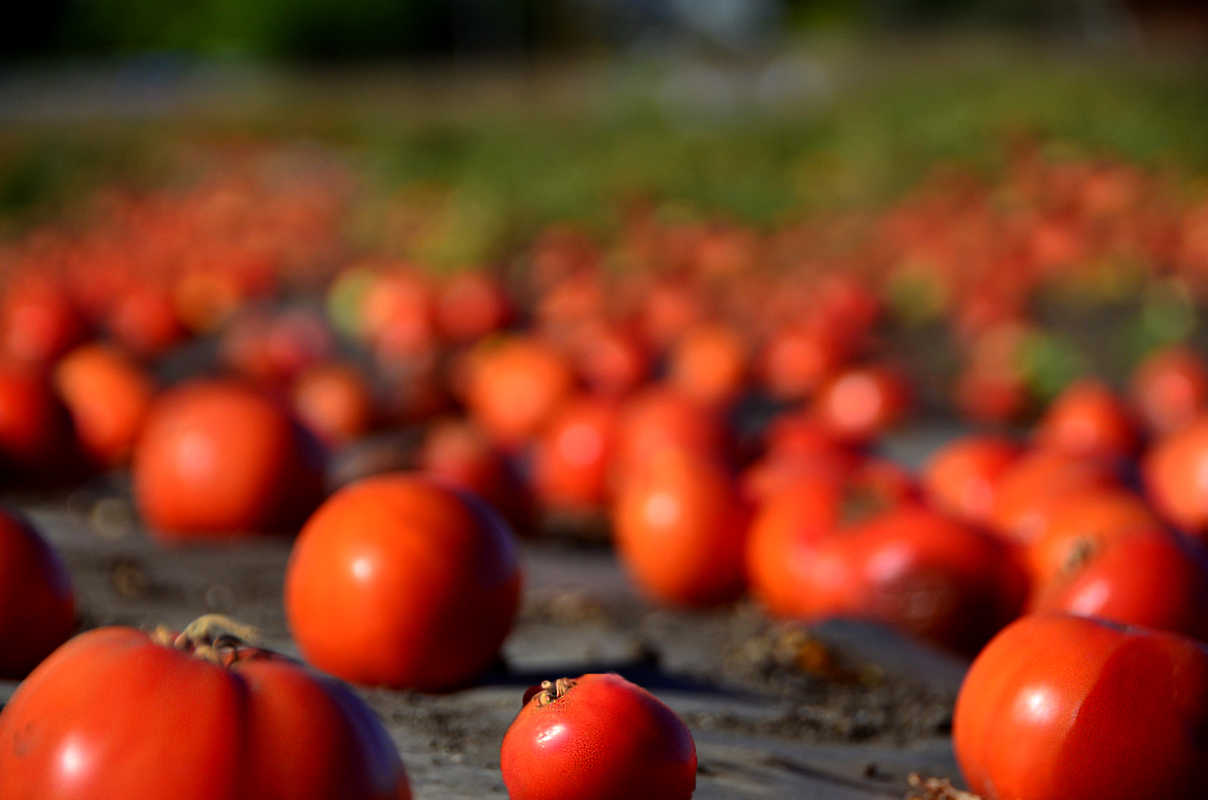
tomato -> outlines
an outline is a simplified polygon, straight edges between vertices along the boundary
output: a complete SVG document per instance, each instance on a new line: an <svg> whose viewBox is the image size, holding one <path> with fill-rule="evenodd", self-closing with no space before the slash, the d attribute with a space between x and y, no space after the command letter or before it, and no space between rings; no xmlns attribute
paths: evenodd
<svg viewBox="0 0 1208 800"><path fill-rule="evenodd" d="M1208 367L1203 358L1189 348L1175 346L1160 350L1146 358L1133 374L1131 381L1131 392L1134 404L1150 430L1158 434L1172 433L1192 422L1201 411L1208 407Z"/></svg>
<svg viewBox="0 0 1208 800"><path fill-rule="evenodd" d="M323 475L318 451L282 406L235 380L196 379L163 392L153 404L135 448L132 468L135 499L140 512L154 533L169 541L200 536L229 536L257 532L292 532L321 497Z"/></svg>
<svg viewBox="0 0 1208 800"><path fill-rule="evenodd" d="M617 425L615 459L617 471L622 476L645 463L658 451L669 446L688 449L703 453L714 454L724 451L726 444L726 432L721 418L714 412L693 401L681 392L669 386L658 385L649 388L628 399L622 407Z"/></svg>
<svg viewBox="0 0 1208 800"><path fill-rule="evenodd" d="M291 394L292 405L299 420L322 441L331 446L339 446L364 436L373 424L375 411L372 390L366 378L359 369L351 365L334 363L313 367L302 374L294 384Z"/></svg>
<svg viewBox="0 0 1208 800"><path fill-rule="evenodd" d="M422 353L431 347L435 337L435 325L432 292L425 277L409 265L393 265L372 275L361 299L358 329L365 339L379 348L384 346L396 355Z"/></svg>
<svg viewBox="0 0 1208 800"><path fill-rule="evenodd" d="M108 466L119 466L128 460L153 398L156 388L151 376L139 365L112 348L95 343L76 348L61 359L55 369L55 381L58 392L72 416L77 434L87 451L98 463Z"/></svg>
<svg viewBox="0 0 1208 800"><path fill-rule="evenodd" d="M0 510L0 639L6 643L0 650L0 678L13 680L22 678L57 647L71 636L75 627L74 598L67 570L53 550L30 524L17 515Z"/></svg>
<svg viewBox="0 0 1208 800"><path fill-rule="evenodd" d="M998 480L1021 455L1020 445L1005 437L992 435L964 436L945 446L932 455L923 469L923 482L929 501L937 508L957 518L976 524L985 524L989 522L994 505Z"/></svg>
<svg viewBox="0 0 1208 800"><path fill-rule="evenodd" d="M435 309L438 326L445 337L453 342L464 344L473 342L503 327L511 316L511 305L503 289L487 272L470 270L450 278L439 290Z"/></svg>
<svg viewBox="0 0 1208 800"><path fill-rule="evenodd" d="M1060 611L1102 618L1126 624L1176 632L1208 642L1208 555L1198 543L1154 527L1122 534L1105 542L1096 549L1085 551L1064 570L1034 593L1031 606L1034 611Z"/></svg>
<svg viewBox="0 0 1208 800"><path fill-rule="evenodd" d="M784 327L776 331L765 344L761 359L761 370L764 382L773 396L785 400L798 400L812 395L825 379L839 369L850 355L841 338L833 332L817 326Z"/></svg>
<svg viewBox="0 0 1208 800"><path fill-rule="evenodd" d="M902 375L887 368L874 366L849 369L837 375L820 389L814 400L814 411L826 429L838 439L858 444L872 441L905 417L910 404L909 387Z"/></svg>
<svg viewBox="0 0 1208 800"><path fill-rule="evenodd" d="M594 393L610 397L619 397L634 391L646 378L650 368L648 354L637 336L618 326L597 321L583 324L574 348L575 368L589 389Z"/></svg>
<svg viewBox="0 0 1208 800"><path fill-rule="evenodd" d="M805 618L850 617L880 622L962 652L973 653L1019 612L1026 588L1026 577L1020 560L1010 546L961 523L917 505L904 505L818 540L806 568L798 577L800 607Z"/></svg>
<svg viewBox="0 0 1208 800"><path fill-rule="evenodd" d="M516 446L538 431L573 388L573 376L569 366L561 354L546 343L533 338L516 337L484 347L473 360L468 381L466 402L474 417L490 436L505 446Z"/></svg>
<svg viewBox="0 0 1208 800"><path fill-rule="evenodd" d="M1091 488L1116 486L1118 482L1110 467L1101 462L1078 459L1052 451L1039 450L1026 453L1000 475L990 518L990 529L1009 539L1026 544L1041 537L1047 528L1050 516L1063 499L1073 493Z"/></svg>
<svg viewBox="0 0 1208 800"><path fill-rule="evenodd" d="M1103 621L1063 615L1039 614L1025 616L1001 632L976 658L960 690L955 709L953 736L957 760L971 789L989 800L1066 800L1071 797L1104 800L1192 797L1202 793L1203 776L1208 768L1208 745L1200 733L1208 727L1208 648L1177 634L1124 627Z"/></svg>
<svg viewBox="0 0 1208 800"><path fill-rule="evenodd" d="M1199 416L1194 422L1159 440L1145 455L1142 464L1142 475L1148 497L1156 509L1170 523L1190 533L1203 534L1208 531L1208 482L1203 478L1208 472L1208 414Z"/></svg>
<svg viewBox="0 0 1208 800"><path fill-rule="evenodd" d="M708 407L725 406L737 398L744 387L746 376L747 346L735 327L717 323L690 328L679 338L668 357L668 380L690 398Z"/></svg>
<svg viewBox="0 0 1208 800"><path fill-rule="evenodd" d="M48 381L39 374L22 365L0 361L0 476L21 481L59 477L64 470L64 462L72 457L75 443L68 414L54 393Z"/></svg>
<svg viewBox="0 0 1208 800"><path fill-rule="evenodd" d="M32 365L48 366L59 356L85 337L86 332L83 317L66 288L53 279L28 275L8 286L0 303L0 348L7 356Z"/></svg>
<svg viewBox="0 0 1208 800"><path fill-rule="evenodd" d="M502 776L511 800L617 800L689 800L695 789L697 761L694 741L685 723L669 708L644 689L614 674L588 674L576 679L559 679L528 690L523 708L504 736L500 755Z"/></svg>
<svg viewBox="0 0 1208 800"><path fill-rule="evenodd" d="M419 455L419 468L461 488L474 492L496 508L521 536L527 536L536 532L536 507L531 491L507 457L490 443L472 423L455 420L445 420L430 426Z"/></svg>
<svg viewBox="0 0 1208 800"><path fill-rule="evenodd" d="M170 294L165 289L148 285L130 288L114 299L107 316L107 328L116 340L140 356L151 357L161 354L185 338L186 332L178 316Z"/></svg>
<svg viewBox="0 0 1208 800"><path fill-rule="evenodd" d="M1141 498L1129 491L1118 487L1093 487L1058 498L1050 506L1051 510L1044 532L1027 545L1028 566L1038 589L1046 584L1110 542L1139 530L1159 527L1159 521L1156 515Z"/></svg>
<svg viewBox="0 0 1208 800"><path fill-rule="evenodd" d="M554 416L535 444L532 463L532 482L538 498L547 506L575 510L598 508L607 501L609 493L609 475L617 414L616 405L607 400L585 396L567 402Z"/></svg>
<svg viewBox="0 0 1208 800"><path fill-rule="evenodd" d="M490 665L512 625L519 601L520 573L511 531L498 513L472 495L418 475L395 473L365 479L339 490L314 513L298 537L285 574L285 608L290 630L305 658L320 669L356 683L433 691L451 690L466 684Z"/></svg>
<svg viewBox="0 0 1208 800"><path fill-rule="evenodd" d="M1122 401L1101 381L1086 379L1071 384L1051 404L1036 428L1036 439L1039 446L1054 449L1074 457L1089 458L1126 458L1136 450L1138 438L1134 423Z"/></svg>
<svg viewBox="0 0 1208 800"><path fill-rule="evenodd" d="M151 635L127 628L107 627L85 632L60 648L30 675L0 714L0 770L5 778L0 797L96 800L139 797L184 800L254 797L266 800L410 800L406 773L387 732L359 698L335 680L311 672L294 662L243 643L244 627L216 618L202 618L179 637L162 629Z"/></svg>
<svg viewBox="0 0 1208 800"><path fill-rule="evenodd" d="M687 606L704 606L735 600L743 591L745 580L743 562L748 514L731 476L708 455L669 446L657 452L622 483L613 513L615 539L620 560L635 583L645 592L661 602Z"/></svg>

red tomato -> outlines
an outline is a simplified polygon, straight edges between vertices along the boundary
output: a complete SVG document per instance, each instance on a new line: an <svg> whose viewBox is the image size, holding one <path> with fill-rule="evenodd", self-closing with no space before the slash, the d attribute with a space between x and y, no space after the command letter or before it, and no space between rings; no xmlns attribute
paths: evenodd
<svg viewBox="0 0 1208 800"><path fill-rule="evenodd" d="M614 533L620 559L633 580L642 590L662 602L687 606L704 606L734 600L742 593L745 582L743 561L748 515L731 476L708 456L671 446L655 453L645 465L631 474L621 486L614 512Z"/></svg>
<svg viewBox="0 0 1208 800"><path fill-rule="evenodd" d="M1031 605L1033 611L1060 611L1106 619L1125 624L1176 632L1208 642L1208 555L1198 543L1158 528L1148 528L1120 535L1103 543L1097 550L1087 550L1063 572L1034 593Z"/></svg>
<svg viewBox="0 0 1208 800"><path fill-rule="evenodd" d="M1199 732L1208 728L1208 649L1193 640L1176 634L1123 627L1102 621L1062 615L1028 615L1002 631L976 658L958 694L953 729L956 758L970 787L988 800L1067 800L1074 797L1101 800L1192 797L1202 792L1203 777L1208 767L1208 746Z"/></svg>
<svg viewBox="0 0 1208 800"><path fill-rule="evenodd" d="M653 386L627 400L621 410L616 437L615 461L618 473L622 476L646 463L656 452L669 446L713 454L722 452L725 446L726 433L720 417L687 397L677 390L667 386Z"/></svg>
<svg viewBox="0 0 1208 800"><path fill-rule="evenodd" d="M799 326L778 329L765 344L761 359L761 368L764 382L773 396L785 400L798 400L810 396L828 376L837 371L850 355L844 341L837 333L817 326Z"/></svg>
<svg viewBox="0 0 1208 800"><path fill-rule="evenodd" d="M590 509L602 506L609 496L608 480L616 428L617 409L613 402L584 395L568 402L555 414L538 439L533 450L532 481L537 496L546 506L567 509Z"/></svg>
<svg viewBox="0 0 1208 800"><path fill-rule="evenodd" d="M1070 385L1055 399L1039 422L1036 431L1036 439L1039 446L1053 449L1073 457L1090 458L1126 458L1136 450L1138 438L1134 423L1122 401L1101 381L1085 379Z"/></svg>
<svg viewBox="0 0 1208 800"><path fill-rule="evenodd" d="M649 356L637 337L621 327L600 322L584 323L577 338L574 349L575 368L587 386L594 393L610 397L620 397L636 389L646 378L649 371Z"/></svg>
<svg viewBox="0 0 1208 800"><path fill-rule="evenodd" d="M1142 465L1142 474L1148 498L1163 517L1174 525L1190 533L1203 534L1208 531L1208 462L1208 415L1201 415L1196 421L1159 440L1145 455Z"/></svg>
<svg viewBox="0 0 1208 800"><path fill-rule="evenodd" d="M837 532L818 541L800 585L799 600L807 618L852 617L880 622L960 651L973 653L1019 612L1027 583L1022 565L1008 545L963 524L917 505L888 510L861 524Z"/></svg>
<svg viewBox="0 0 1208 800"><path fill-rule="evenodd" d="M28 368L11 363L0 362L0 475L22 481L49 478L63 471L63 462L71 456L74 444L69 416L45 379Z"/></svg>
<svg viewBox="0 0 1208 800"><path fill-rule="evenodd" d="M313 673L293 662L236 640L234 624L203 618L179 638L166 631L151 636L129 628L107 627L81 634L56 651L23 683L0 714L0 770L4 775L3 798L172 798L176 800L251 797L267 800L408 800L411 796L405 771L387 732L359 698L336 681Z"/></svg>
<svg viewBox="0 0 1208 800"><path fill-rule="evenodd" d="M197 379L163 392L153 405L135 449L133 463L134 494L141 515L154 532L167 540L294 530L321 497L323 476L318 451L303 435L301 429L279 405L250 388L233 381Z"/></svg>
<svg viewBox="0 0 1208 800"><path fill-rule="evenodd" d="M451 278L440 288L436 303L436 320L444 336L453 342L464 344L473 342L503 327L511 315L510 303L502 288L494 278L482 271L465 271Z"/></svg>
<svg viewBox="0 0 1208 800"><path fill-rule="evenodd" d="M560 353L537 339L517 337L485 347L473 358L469 371L466 402L475 418L490 436L505 446L516 446L537 432L573 388L573 375L566 361Z"/></svg>
<svg viewBox="0 0 1208 800"><path fill-rule="evenodd" d="M1033 451L1025 454L1004 471L998 481L990 523L991 529L1009 539L1026 544L1041 537L1047 529L1051 514L1064 498L1075 492L1093 488L1111 487L1117 485L1116 477L1110 468L1103 463L1074 458L1051 451Z"/></svg>
<svg viewBox="0 0 1208 800"><path fill-rule="evenodd" d="M1191 423L1201 411L1208 407L1208 365L1198 354L1186 347L1170 347L1151 354L1134 372L1131 382L1133 403L1151 431L1158 434L1169 434Z"/></svg>
<svg viewBox="0 0 1208 800"><path fill-rule="evenodd" d="M27 276L7 288L0 304L0 349L10 357L34 365L48 366L60 355L83 338L86 332L83 318L66 289L53 279Z"/></svg>
<svg viewBox="0 0 1208 800"><path fill-rule="evenodd" d="M365 376L354 366L343 364L328 364L312 368L301 375L292 388L291 397L294 410L299 420L321 440L331 446L340 446L364 436L372 426L375 411L372 390Z"/></svg>
<svg viewBox="0 0 1208 800"><path fill-rule="evenodd" d="M1000 436L983 435L963 437L943 447L930 458L923 470L923 484L930 502L937 508L957 518L979 525L988 523L994 506L998 480L1021 455L1021 447L1010 439Z"/></svg>
<svg viewBox="0 0 1208 800"><path fill-rule="evenodd" d="M836 376L820 389L814 401L814 410L823 425L836 438L857 444L872 441L903 419L910 405L909 388L904 378L896 372L882 367L851 368Z"/></svg>
<svg viewBox="0 0 1208 800"><path fill-rule="evenodd" d="M506 733L501 748L501 769L510 800L689 800L695 789L697 760L694 742L688 728L673 711L644 689L614 674L589 674L576 679L563 679L528 690L523 708Z"/></svg>
<svg viewBox="0 0 1208 800"><path fill-rule="evenodd" d="M152 286L138 286L129 289L113 300L113 305L108 313L107 322L108 330L118 341L140 356L150 357L159 355L185 338L186 332L178 316L170 294L164 289Z"/></svg>
<svg viewBox="0 0 1208 800"><path fill-rule="evenodd" d="M708 407L724 406L734 400L743 389L746 377L747 347L738 331L731 326L717 323L695 327L685 332L679 339L669 355L668 380L690 398Z"/></svg>
<svg viewBox="0 0 1208 800"><path fill-rule="evenodd" d="M464 685L490 665L512 625L519 601L520 575L512 534L504 520L476 497L421 476L397 473L368 478L339 490L315 512L298 537L285 576L285 609L291 632L306 660L323 670L355 683L432 691L450 690Z"/></svg>
<svg viewBox="0 0 1208 800"><path fill-rule="evenodd" d="M55 369L55 381L59 394L72 416L77 434L87 451L98 463L108 466L119 466L128 460L153 398L156 388L150 375L140 366L119 352L101 344L94 343L76 348L61 359Z"/></svg>
<svg viewBox="0 0 1208 800"><path fill-rule="evenodd" d="M22 678L56 648L71 636L75 626L73 593L67 571L55 552L29 523L0 509L0 641L7 643L0 650L0 678L13 680Z"/></svg>

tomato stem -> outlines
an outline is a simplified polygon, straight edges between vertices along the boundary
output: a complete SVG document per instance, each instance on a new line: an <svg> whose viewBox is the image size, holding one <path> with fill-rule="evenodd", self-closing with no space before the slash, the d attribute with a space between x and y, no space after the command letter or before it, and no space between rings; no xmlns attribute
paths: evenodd
<svg viewBox="0 0 1208 800"><path fill-rule="evenodd" d="M575 686L576 682L574 679L566 678L561 678L553 682L547 680L541 683L541 687L542 691L537 695L537 702L538 706L543 706L553 702L559 699L566 694Z"/></svg>
<svg viewBox="0 0 1208 800"><path fill-rule="evenodd" d="M188 625L183 632L177 634L164 626L157 627L151 638L159 644L188 652L196 657L227 667L241 658L240 651L253 647L259 636L254 627L240 623L218 614L209 614L198 618Z"/></svg>

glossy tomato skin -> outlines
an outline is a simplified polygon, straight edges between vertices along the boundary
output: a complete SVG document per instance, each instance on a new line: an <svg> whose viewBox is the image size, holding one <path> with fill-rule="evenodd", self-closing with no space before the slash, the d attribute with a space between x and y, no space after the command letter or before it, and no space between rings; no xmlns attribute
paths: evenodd
<svg viewBox="0 0 1208 800"><path fill-rule="evenodd" d="M697 759L692 734L676 714L647 691L614 674L587 674L572 682L558 681L559 686L571 685L556 700L547 692L534 692L506 733L501 747L501 769L510 800L689 800L695 788Z"/></svg>
<svg viewBox="0 0 1208 800"><path fill-rule="evenodd" d="M0 678L13 680L22 678L57 647L70 637L75 627L74 598L67 570L53 550L30 524L15 514L0 510L0 640L6 643L0 650Z"/></svg>
<svg viewBox="0 0 1208 800"><path fill-rule="evenodd" d="M1001 632L976 658L957 696L953 730L956 758L971 789L989 800L1065 800L1072 797L1111 800L1190 797L1202 794L1203 776L1208 766L1208 747L1199 732L1208 727L1208 649L1188 637L1067 615L1036 614L1025 616Z"/></svg>
<svg viewBox="0 0 1208 800"><path fill-rule="evenodd" d="M158 797L191 800L255 797L264 800L410 800L406 775L387 732L359 699L335 680L315 675L294 663L266 653L240 659L228 668L156 642L134 629L110 627L91 630L66 643L29 676L0 715L0 769L6 777L0 791L2 800L58 799L109 800Z"/></svg>
<svg viewBox="0 0 1208 800"><path fill-rule="evenodd" d="M620 560L639 589L663 603L686 606L707 606L736 599L745 588L744 552L750 513L739 497L734 479L710 456L671 446L655 453L646 465L632 473L620 488L614 510L614 534Z"/></svg>
<svg viewBox="0 0 1208 800"><path fill-rule="evenodd" d="M511 627L518 606L520 574L512 533L500 515L473 495L418 474L392 473L364 479L339 490L315 512L298 537L286 572L285 607L290 629L305 659L322 670L356 683L439 692L463 686L490 665Z"/></svg>
<svg viewBox="0 0 1208 800"><path fill-rule="evenodd" d="M287 532L295 530L322 495L322 458L316 446L281 406L243 383L228 380L196 379L163 392L153 404L135 448L133 463L134 494L140 513L156 535L171 541L201 537L234 536L255 532Z"/></svg>

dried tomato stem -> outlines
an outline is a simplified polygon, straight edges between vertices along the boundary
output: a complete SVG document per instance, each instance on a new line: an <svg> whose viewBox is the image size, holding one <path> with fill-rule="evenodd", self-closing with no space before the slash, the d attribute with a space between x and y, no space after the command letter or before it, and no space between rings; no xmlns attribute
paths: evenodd
<svg viewBox="0 0 1208 800"><path fill-rule="evenodd" d="M561 678L553 682L544 680L541 684L542 691L537 697L538 706L544 706L557 700L569 692L569 690L575 686L576 681L568 678Z"/></svg>
<svg viewBox="0 0 1208 800"><path fill-rule="evenodd" d="M198 618L188 625L183 632L177 634L162 625L150 636L157 643L187 652L197 657L220 665L227 666L239 659L241 650L253 648L259 636L255 628L235 621L222 615L210 614Z"/></svg>

